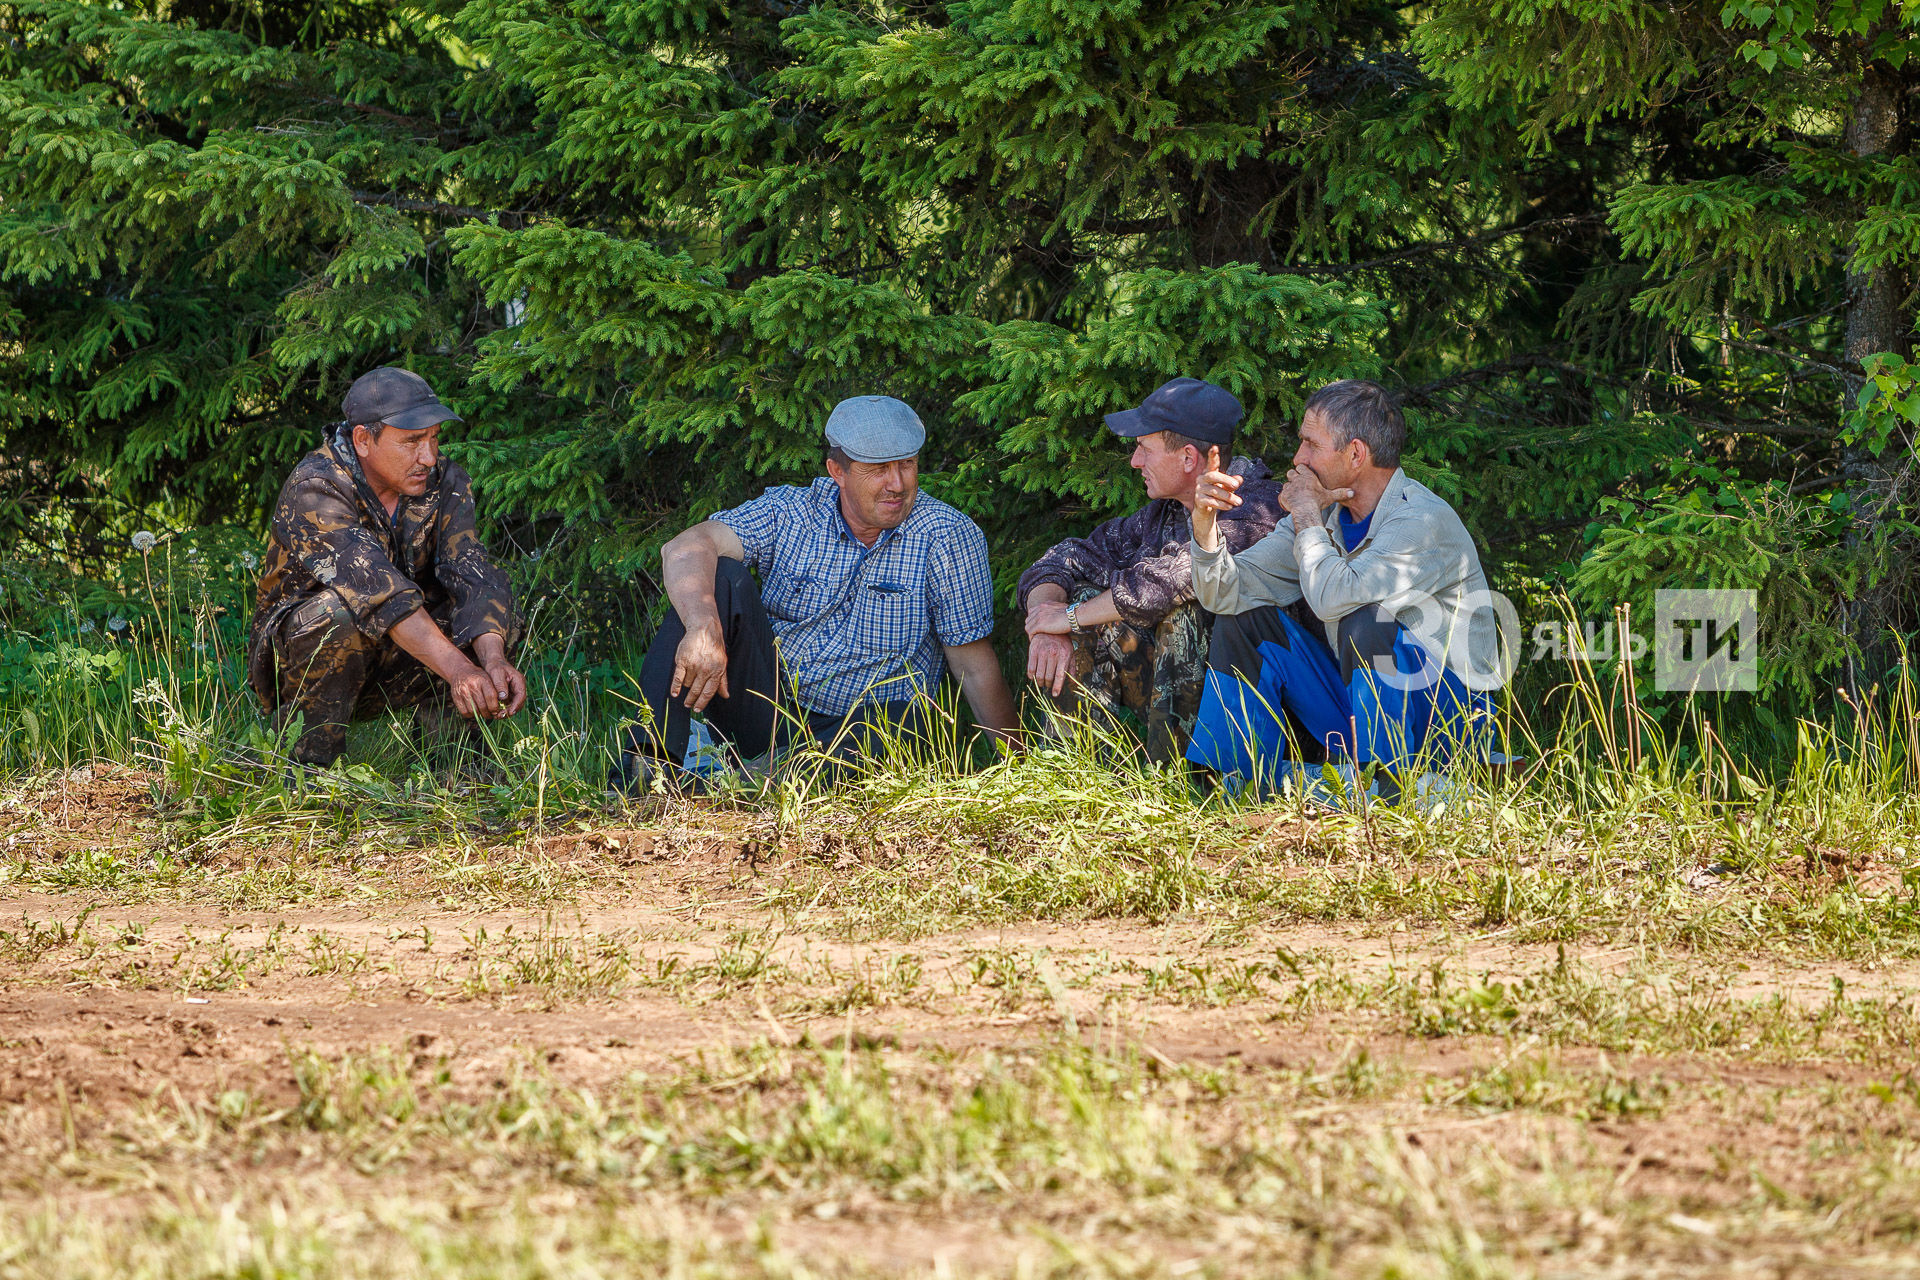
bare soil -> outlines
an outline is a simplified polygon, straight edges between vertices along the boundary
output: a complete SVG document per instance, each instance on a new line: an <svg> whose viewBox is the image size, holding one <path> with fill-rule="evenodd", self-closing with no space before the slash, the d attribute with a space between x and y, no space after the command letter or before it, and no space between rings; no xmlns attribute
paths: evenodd
<svg viewBox="0 0 1920 1280"><path fill-rule="evenodd" d="M1205 919L975 927L905 941L849 942L828 913L771 914L755 905L797 854L753 845L718 815L701 825L577 829L543 839L525 852L586 871L591 886L562 905L480 910L451 907L395 853L365 900L242 906L111 892L0 892L0 1134L0 1205L44 1204L50 1194L110 1215L168 1189L61 1183L48 1175L47 1151L86 1147L167 1099L202 1107L237 1089L280 1108L298 1104L297 1059L379 1055L441 1070L454 1093L482 1098L530 1069L564 1088L603 1089L638 1076L667 1079L717 1051L855 1044L902 1066L1045 1051L1073 1042L1136 1056L1162 1070L1221 1069L1257 1092L1261 1080L1331 1076L1365 1062L1399 1083L1297 1110L1303 1135L1378 1135L1443 1167L1472 1157L1538 1173L1558 1161L1611 1182L1612 1195L1655 1208L1665 1273L1822 1274L1786 1239L1727 1240L1715 1217L1770 1194L1784 1204L1819 1204L1837 1152L1910 1162L1916 1111L1870 1101L1912 1066L1898 1047L1850 1044L1621 1054L1578 1041L1476 1033L1417 1034L1387 1009L1289 1004L1278 955L1359 986L1438 968L1481 984L1515 984L1568 964L1604 985L1656 967L1708 975L1727 1001L1775 1000L1812 1017L1843 983L1848 998L1896 1005L1920 992L1920 964L1801 964L1775 954L1690 960L1618 947L1543 946L1403 925L1380 931L1279 923L1223 934ZM1172 1274L1245 1262L1228 1218L1175 1237L1062 1208L987 1200L906 1204L860 1188L852 1193L681 1205L701 1229L738 1242L770 1229L783 1250L828 1269L993 1271L1059 1255L1062 1237L1145 1254ZM150 849L167 838L140 777L108 774L13 800L0 810L0 841L36 860ZM1660 1083L1666 1105L1600 1115L1549 1106L1462 1104L1457 1095L1530 1053L1574 1077ZM1624 1275L1635 1249L1601 1218L1566 1224L1565 1266L1513 1249L1521 1273ZM1913 1272L1885 1236L1860 1236L1843 1256L1821 1246L1831 1274ZM296 1194L285 1170L223 1166L193 1175L240 1196ZM282 846L238 843L203 856L239 875L289 855ZM420 1168L415 1193L450 1200L488 1192L440 1168ZM367 1191L368 1178L305 1169L349 1197ZM403 1167L381 1175L382 1195L407 1191Z"/></svg>

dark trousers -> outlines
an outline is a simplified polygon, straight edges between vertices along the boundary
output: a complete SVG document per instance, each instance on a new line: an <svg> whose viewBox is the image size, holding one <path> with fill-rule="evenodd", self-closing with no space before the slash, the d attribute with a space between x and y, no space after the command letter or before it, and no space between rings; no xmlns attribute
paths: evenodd
<svg viewBox="0 0 1920 1280"><path fill-rule="evenodd" d="M816 712L796 706L782 678L770 622L753 576L741 561L721 557L715 573L715 599L727 657L727 694L714 696L703 712L711 736L727 745L739 761L786 749L804 728L818 746L841 759L872 753L880 725L917 734L922 728L920 701L867 704L844 716ZM651 725L635 725L628 734L628 750L678 765L684 758L692 728L684 690L670 697L676 651L687 633L683 620L670 608L647 652L640 679L642 697L651 714Z"/></svg>
<svg viewBox="0 0 1920 1280"><path fill-rule="evenodd" d="M257 690L273 706L272 723L276 731L300 717L303 729L290 750L294 761L325 768L345 751L348 722L373 718L389 710L413 708L429 731L444 731L460 721L452 712L446 685L389 638L371 639L359 630L344 603L332 591L322 591L287 610L267 638L273 650L274 687ZM445 631L449 625L451 605L431 614Z"/></svg>
<svg viewBox="0 0 1920 1280"><path fill-rule="evenodd" d="M1333 756L1397 767L1418 759L1439 764L1461 749L1481 752L1490 708L1484 695L1471 695L1458 676L1434 661L1388 612L1377 606L1359 610L1339 622L1335 647L1328 648L1321 625L1303 625L1286 611L1270 606L1216 619L1209 649L1207 687L1187 758L1221 773L1263 778L1278 760L1318 747Z"/></svg>

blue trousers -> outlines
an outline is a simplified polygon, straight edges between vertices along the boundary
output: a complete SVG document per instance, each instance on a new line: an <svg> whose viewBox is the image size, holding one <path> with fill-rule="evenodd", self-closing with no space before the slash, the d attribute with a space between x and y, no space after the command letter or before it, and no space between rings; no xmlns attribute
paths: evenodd
<svg viewBox="0 0 1920 1280"><path fill-rule="evenodd" d="M1222 774L1269 782L1281 773L1283 759L1347 758L1361 764L1378 763L1398 772L1413 762L1430 769L1463 752L1485 755L1492 711L1486 693L1471 693L1456 674L1432 660L1419 643L1384 609L1361 610L1340 622L1337 653L1327 645L1322 628L1304 626L1284 610L1270 605L1244 614L1217 616L1212 630L1202 702L1186 759Z"/></svg>

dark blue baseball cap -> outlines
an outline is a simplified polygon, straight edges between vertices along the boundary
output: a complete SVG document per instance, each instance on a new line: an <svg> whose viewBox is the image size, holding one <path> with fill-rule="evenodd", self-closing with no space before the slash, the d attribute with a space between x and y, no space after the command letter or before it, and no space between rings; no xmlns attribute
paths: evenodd
<svg viewBox="0 0 1920 1280"><path fill-rule="evenodd" d="M1180 376L1161 385L1136 408L1106 415L1105 423L1116 435L1132 438L1168 430L1207 444L1224 446L1230 443L1244 410L1237 398L1220 386L1198 379Z"/></svg>
<svg viewBox="0 0 1920 1280"><path fill-rule="evenodd" d="M350 387L342 403L342 414L350 425L382 423L389 427L405 431L423 430L446 421L460 421L458 415L441 403L428 383L418 374L397 367L383 366L359 376Z"/></svg>

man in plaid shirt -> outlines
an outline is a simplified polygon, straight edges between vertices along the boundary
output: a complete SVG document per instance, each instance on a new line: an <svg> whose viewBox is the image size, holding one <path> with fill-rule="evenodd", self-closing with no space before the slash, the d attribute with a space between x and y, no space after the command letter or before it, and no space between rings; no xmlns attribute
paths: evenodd
<svg viewBox="0 0 1920 1280"><path fill-rule="evenodd" d="M840 402L826 422L827 475L806 487L780 486L677 535L662 550L665 587L672 608L648 651L640 681L652 723L632 730L624 768L629 788L644 781L655 761L680 762L690 737L690 713L703 713L710 732L744 762L790 741L801 723L819 745L844 757L869 746L877 720L910 730L950 664L980 725L1012 744L1017 723L1015 706L991 646L992 582L984 533L959 511L917 490L917 458L926 434L913 409L890 396L862 396Z"/></svg>

